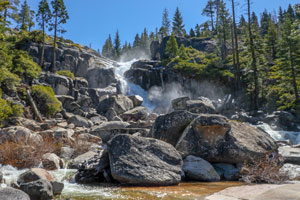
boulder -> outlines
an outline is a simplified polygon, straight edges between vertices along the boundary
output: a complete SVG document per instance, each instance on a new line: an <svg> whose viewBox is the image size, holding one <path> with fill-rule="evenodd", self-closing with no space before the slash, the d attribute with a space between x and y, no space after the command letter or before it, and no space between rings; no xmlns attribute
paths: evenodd
<svg viewBox="0 0 300 200"><path fill-rule="evenodd" d="M54 195L53 196L53 191L52 186L50 182L44 179L39 179L39 180L27 183L24 183L20 185L20 189L29 195L31 200L52 200Z"/></svg>
<svg viewBox="0 0 300 200"><path fill-rule="evenodd" d="M189 97L182 97L172 101L172 105L174 110L186 110L193 113L202 114L216 114L217 112L215 107L210 99L203 97L198 98L198 100L190 100Z"/></svg>
<svg viewBox="0 0 300 200"><path fill-rule="evenodd" d="M40 168L33 168L28 171L27 171L19 176L17 182L19 185L22 184L27 183L41 179L44 179L50 181L55 181L51 174L44 169Z"/></svg>
<svg viewBox="0 0 300 200"><path fill-rule="evenodd" d="M134 105L134 107L137 107L142 105L143 103L143 98L142 97L138 95L133 95L135 96L129 96L129 97L132 101Z"/></svg>
<svg viewBox="0 0 300 200"><path fill-rule="evenodd" d="M217 163L212 165L214 166L214 167L217 172L221 178L225 178L223 179L230 181L238 180L240 173L239 175L240 170L238 168L231 164L223 163Z"/></svg>
<svg viewBox="0 0 300 200"><path fill-rule="evenodd" d="M111 172L113 178L123 184L153 186L160 186L175 185L179 183L181 179L182 167L183 162L180 155L173 146L164 142L159 140L128 135L116 135L108 144L108 148Z"/></svg>
<svg viewBox="0 0 300 200"><path fill-rule="evenodd" d="M283 147L279 147L279 153L283 158L285 163L295 164L296 165L300 165L300 148L294 148L290 146L281 146Z"/></svg>
<svg viewBox="0 0 300 200"><path fill-rule="evenodd" d="M147 108L140 106L138 107L136 107L131 110L127 111L121 115L122 119L125 121L129 121L133 120L134 121L143 120L147 118L149 114Z"/></svg>
<svg viewBox="0 0 300 200"><path fill-rule="evenodd" d="M100 102L98 107L97 110L100 113L106 113L109 109L113 108L116 112L118 115L123 113L133 108L134 106L132 100L128 97L121 94L117 94L119 95L114 95L110 97L104 99Z"/></svg>
<svg viewBox="0 0 300 200"><path fill-rule="evenodd" d="M89 120L85 118L78 115L76 115L72 116L72 117L68 119L68 123L72 123L77 127L92 127L93 125L92 121Z"/></svg>
<svg viewBox="0 0 300 200"><path fill-rule="evenodd" d="M185 173L185 175L188 179L198 181L207 181L211 182L216 181L220 181L220 177L211 164L203 159L198 157L193 156L189 155L191 156L187 156L184 160L183 170Z"/></svg>
<svg viewBox="0 0 300 200"><path fill-rule="evenodd" d="M74 81L74 85L75 89L87 88L88 86L88 81L84 78L80 77L76 77Z"/></svg>
<svg viewBox="0 0 300 200"><path fill-rule="evenodd" d="M2 183L3 179L3 174L0 170L0 185Z"/></svg>
<svg viewBox="0 0 300 200"><path fill-rule="evenodd" d="M51 86L53 89L56 95L69 95L71 92L70 88L71 90L73 87L73 82L70 78L56 74L47 72L49 73L41 73L39 80L41 83L45 83Z"/></svg>
<svg viewBox="0 0 300 200"><path fill-rule="evenodd" d="M277 146L275 142L268 134L246 124L228 120L227 118L220 115L202 114L191 122L189 126L185 129L176 145L176 149L182 153L184 157L188 155L193 155L204 159L213 163L229 163L233 164L244 163L245 161L249 161L253 159L263 157L268 152L273 151L277 151Z"/></svg>
<svg viewBox="0 0 300 200"><path fill-rule="evenodd" d="M108 175L109 169L109 159L107 150L102 150L91 158L87 160L80 164L77 174L75 176L75 181L78 183L82 183L86 184L97 183L108 181L110 181L109 174Z"/></svg>
<svg viewBox="0 0 300 200"><path fill-rule="evenodd" d="M52 187L53 195L60 195L62 192L64 188L64 184L60 182L54 181L49 182L51 183Z"/></svg>
<svg viewBox="0 0 300 200"><path fill-rule="evenodd" d="M187 105L186 104L187 101L191 99L188 97L182 97L172 100L172 106L174 110L186 110Z"/></svg>
<svg viewBox="0 0 300 200"><path fill-rule="evenodd" d="M29 196L24 192L22 190L18 190L10 187L6 187L8 188L6 188L1 189L0 187L0 200L31 200Z"/></svg>
<svg viewBox="0 0 300 200"><path fill-rule="evenodd" d="M156 120L151 130L151 134L153 138L159 139L171 144L174 146L176 145L186 127L195 119L198 115L190 113L191 112L185 111L175 111L166 115L159 116Z"/></svg>
<svg viewBox="0 0 300 200"><path fill-rule="evenodd" d="M60 151L60 158L66 159L70 159L74 154L75 150L73 148L67 147L62 147Z"/></svg>
<svg viewBox="0 0 300 200"><path fill-rule="evenodd" d="M82 163L87 160L88 160L96 155L97 155L97 153L92 151L89 151L85 153L78 156L72 160L71 161L69 164L69 168L72 169L78 169L81 163Z"/></svg>
<svg viewBox="0 0 300 200"><path fill-rule="evenodd" d="M52 153L48 153L44 154L42 158L42 162L43 168L45 168L47 170L55 170L60 169L64 167L64 163L63 162L56 154Z"/></svg>
<svg viewBox="0 0 300 200"><path fill-rule="evenodd" d="M41 144L43 141L43 139L39 134L33 133L28 129L24 127L18 126L14 126L8 128L0 129L0 144L7 141L12 142L17 142L15 143L21 142L25 144Z"/></svg>
<svg viewBox="0 0 300 200"><path fill-rule="evenodd" d="M93 116L95 117L91 117L90 119L94 125L99 125L103 123L103 122L107 122L107 119L103 116Z"/></svg>

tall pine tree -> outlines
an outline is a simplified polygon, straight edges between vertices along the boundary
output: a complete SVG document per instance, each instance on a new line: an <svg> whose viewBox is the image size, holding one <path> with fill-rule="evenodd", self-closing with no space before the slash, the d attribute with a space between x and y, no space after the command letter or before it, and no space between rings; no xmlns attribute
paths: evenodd
<svg viewBox="0 0 300 200"><path fill-rule="evenodd" d="M183 19L180 11L178 7L177 6L175 14L173 18L173 25L172 29L173 31L172 33L176 36L177 36L181 37L185 35L184 25L185 26L183 23Z"/></svg>
<svg viewBox="0 0 300 200"><path fill-rule="evenodd" d="M169 12L166 7L163 12L162 22L162 26L164 29L166 33L166 37L167 36L170 34L171 24L169 17Z"/></svg>

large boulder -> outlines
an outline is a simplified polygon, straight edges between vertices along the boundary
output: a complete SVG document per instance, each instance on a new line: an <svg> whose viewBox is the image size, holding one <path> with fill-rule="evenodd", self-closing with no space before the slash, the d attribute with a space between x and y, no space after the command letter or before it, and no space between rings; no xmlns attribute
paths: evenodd
<svg viewBox="0 0 300 200"><path fill-rule="evenodd" d="M73 82L70 78L56 74L50 73L41 73L39 80L41 83L45 83L51 86L56 95L70 95L73 87Z"/></svg>
<svg viewBox="0 0 300 200"><path fill-rule="evenodd" d="M174 110L186 110L193 113L202 114L216 114L217 112L215 107L210 99L203 97L198 98L200 99L195 100L191 100L187 97L181 97L183 98L179 98L172 101L172 105Z"/></svg>
<svg viewBox="0 0 300 200"><path fill-rule="evenodd" d="M20 189L29 195L31 200L52 200L54 195L53 196L53 191L52 186L50 182L44 179L39 179L39 180L27 183L24 183L20 185Z"/></svg>
<svg viewBox="0 0 300 200"><path fill-rule="evenodd" d="M183 171L184 171L187 178L192 180L201 181L220 181L220 177L211 164L203 159L198 157L192 156L187 156L184 160Z"/></svg>
<svg viewBox="0 0 300 200"><path fill-rule="evenodd" d="M143 99L142 97L138 95L133 95L135 96L129 96L129 98L133 101L134 107L137 107L142 105L144 100Z"/></svg>
<svg viewBox="0 0 300 200"><path fill-rule="evenodd" d="M44 179L50 181L55 181L51 174L44 169L40 168L34 168L27 171L19 176L17 182L19 185L22 184L31 182L36 181L40 179Z"/></svg>
<svg viewBox="0 0 300 200"><path fill-rule="evenodd" d="M176 145L176 149L182 152L183 156L192 155L202 158L210 162L229 163L235 164L240 163L264 156L267 152L276 151L278 147L273 139L268 134L246 124L228 120L227 118L220 115L201 114L184 130L180 139Z"/></svg>
<svg viewBox="0 0 300 200"><path fill-rule="evenodd" d="M133 108L134 106L132 100L128 97L121 94L117 94L119 95L114 95L110 97L108 97L102 100L99 104L97 111L101 113L106 113L109 109L113 108L116 112L118 115L123 113Z"/></svg>
<svg viewBox="0 0 300 200"><path fill-rule="evenodd" d="M175 111L166 115L159 116L156 120L151 130L151 134L153 138L159 139L171 144L174 146L176 145L186 127L195 119L198 115L190 113L191 112L185 111Z"/></svg>
<svg viewBox="0 0 300 200"><path fill-rule="evenodd" d="M82 163L87 160L90 160L88 159L95 157L93 156L97 155L97 153L92 151L89 151L85 153L78 156L72 160L71 161L69 164L69 168L74 169L78 169L81 164Z"/></svg>
<svg viewBox="0 0 300 200"><path fill-rule="evenodd" d="M6 188L0 189L0 200L31 200L29 196L24 192L22 190L18 190L13 188L8 187Z"/></svg>
<svg viewBox="0 0 300 200"><path fill-rule="evenodd" d="M42 162L43 168L45 168L47 170L56 170L60 169L64 167L64 163L56 154L52 153L47 153L42 156Z"/></svg>
<svg viewBox="0 0 300 200"><path fill-rule="evenodd" d="M124 121L128 121L132 120L134 121L143 120L147 118L149 114L147 108L140 106L135 108L134 108L128 111L127 111L121 115L121 116Z"/></svg>
<svg viewBox="0 0 300 200"><path fill-rule="evenodd" d="M72 123L77 127L91 127L93 126L93 122L85 118L78 115L76 115L72 116L72 117L68 119L68 123Z"/></svg>
<svg viewBox="0 0 300 200"><path fill-rule="evenodd" d="M116 180L123 184L153 186L158 186L175 185L179 183L181 179L182 167L183 162L180 155L173 146L164 142L159 140L128 135L118 135L109 142L108 147L109 157L112 177Z"/></svg>
<svg viewBox="0 0 300 200"><path fill-rule="evenodd" d="M18 126L12 126L14 127L5 128L0 130L0 144L7 141L10 142L17 142L15 143L21 142L25 144L40 144L43 142L43 138L38 134L34 133L30 130L24 127Z"/></svg>
<svg viewBox="0 0 300 200"><path fill-rule="evenodd" d="M283 147L279 147L279 152L280 154L283 158L285 163L295 164L296 165L300 165L300 150L299 148L295 148L288 146L281 146Z"/></svg>

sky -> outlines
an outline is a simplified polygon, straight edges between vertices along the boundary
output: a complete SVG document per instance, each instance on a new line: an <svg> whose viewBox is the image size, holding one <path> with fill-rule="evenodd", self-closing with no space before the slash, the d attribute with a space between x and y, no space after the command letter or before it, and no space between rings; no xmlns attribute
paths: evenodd
<svg viewBox="0 0 300 200"><path fill-rule="evenodd" d="M171 19L173 17L176 7L179 7L182 14L185 27L188 31L197 24L201 24L209 19L201 15L202 11L208 0L64 0L70 17L67 23L63 26L68 31L62 36L65 38L70 39L77 43L88 46L91 44L92 48L96 50L101 48L110 33L113 38L117 30L119 30L122 43L126 41L132 42L136 33L141 33L144 29L146 27L148 31L155 31L155 28L161 26L163 8L167 8ZM266 8L269 11L278 11L279 5L285 10L289 4L293 4L300 3L300 0L252 0L252 9L258 14L262 13ZM236 0L237 4L237 16L247 13L246 12L245 0ZM39 0L27 0L32 9L36 11L38 7ZM229 9L231 5L229 0L225 0Z"/></svg>

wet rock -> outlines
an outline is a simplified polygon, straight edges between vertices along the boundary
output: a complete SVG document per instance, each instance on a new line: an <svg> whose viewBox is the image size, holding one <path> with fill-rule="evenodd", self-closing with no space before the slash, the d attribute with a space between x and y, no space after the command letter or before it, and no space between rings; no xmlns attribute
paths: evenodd
<svg viewBox="0 0 300 200"><path fill-rule="evenodd" d="M113 108L116 112L118 115L123 113L133 108L134 106L132 100L126 96L120 94L118 95L114 95L110 97L106 98L100 102L99 107L98 105L97 111L100 113L106 113L109 109Z"/></svg>
<svg viewBox="0 0 300 200"><path fill-rule="evenodd" d="M3 174L0 170L0 185L3 181Z"/></svg>
<svg viewBox="0 0 300 200"><path fill-rule="evenodd" d="M184 171L187 178L192 180L201 181L207 181L211 182L216 181L220 181L220 177L211 164L203 159L198 157L192 156L187 156L184 160L183 171Z"/></svg>
<svg viewBox="0 0 300 200"><path fill-rule="evenodd" d="M179 183L181 179L182 158L172 145L171 145L159 140L127 135L118 135L109 142L108 147L109 156L111 171L113 178L123 184L154 186L158 186L175 185Z"/></svg>
<svg viewBox="0 0 300 200"><path fill-rule="evenodd" d="M52 186L50 182L44 179L39 179L39 180L27 183L24 183L20 185L20 189L29 195L31 200L52 200L54 195L53 196L53 191Z"/></svg>
<svg viewBox="0 0 300 200"><path fill-rule="evenodd" d="M277 146L275 142L268 134L250 126L244 123L230 121L225 117L219 115L201 114L184 130L180 139L177 143L176 148L178 151L182 152L183 156L192 155L199 157L211 162L236 164L251 160L255 158L262 157L268 152L277 150Z"/></svg>
<svg viewBox="0 0 300 200"><path fill-rule="evenodd" d="M21 190L19 190L9 187L5 188L1 189L0 187L0 200L31 200L29 196Z"/></svg>
<svg viewBox="0 0 300 200"><path fill-rule="evenodd" d="M54 181L49 182L51 183L52 187L53 195L60 195L62 192L64 188L64 184L60 182Z"/></svg>
<svg viewBox="0 0 300 200"><path fill-rule="evenodd" d="M66 159L70 159L74 154L75 150L73 148L67 147L62 147L60 151L60 158Z"/></svg>
<svg viewBox="0 0 300 200"><path fill-rule="evenodd" d="M72 169L78 169L81 163L82 163L87 160L88 160L96 155L97 155L97 153L92 151L89 151L83 154L78 156L72 160L71 161L69 164L69 168Z"/></svg>
<svg viewBox="0 0 300 200"><path fill-rule="evenodd" d="M288 146L281 146L283 147L279 147L279 153L283 158L285 163L295 164L296 165L300 165L300 148L295 148Z"/></svg>
<svg viewBox="0 0 300 200"><path fill-rule="evenodd" d="M42 162L43 168L45 168L47 170L55 170L60 169L64 167L64 163L56 154L52 153L47 153L45 154L44 154L42 158Z"/></svg>
<svg viewBox="0 0 300 200"><path fill-rule="evenodd" d="M216 163L218 164L213 164L213 165L215 169L219 175L219 176L224 178L225 180L229 180L233 181L234 180L238 180L239 176L239 174L240 170L238 168L231 164L223 163Z"/></svg>
<svg viewBox="0 0 300 200"><path fill-rule="evenodd" d="M129 96L129 97L132 101L134 105L134 107L137 107L142 105L143 103L143 98L142 97L138 95L133 95L135 96Z"/></svg>
<svg viewBox="0 0 300 200"><path fill-rule="evenodd" d="M269 115L264 118L264 122L268 123L274 130L278 130L293 131L300 131L300 129L299 125L300 119L296 116L291 113L284 111L277 111Z"/></svg>
<svg viewBox="0 0 300 200"><path fill-rule="evenodd" d="M172 101L172 105L174 110L186 110L193 113L202 114L216 114L217 112L215 107L210 99L203 97L201 97L197 100L190 100L189 97L182 97Z"/></svg>
<svg viewBox="0 0 300 200"><path fill-rule="evenodd" d="M171 113L166 115L160 116L157 118L151 130L151 134L153 138L159 139L171 144L174 146L176 145L186 127L195 119L198 115L190 113L191 112L185 111L175 111Z"/></svg>
<svg viewBox="0 0 300 200"><path fill-rule="evenodd" d="M140 107L142 106L138 107L137 107L131 110L127 111L121 115L121 116L124 121L128 121L132 120L134 121L143 120L147 118L149 114L147 109L144 107Z"/></svg>
<svg viewBox="0 0 300 200"><path fill-rule="evenodd" d="M54 179L51 174L44 169L40 168L34 168L22 174L18 177L17 183L20 185L20 184L27 183L41 179L44 179L50 181L54 181Z"/></svg>
<svg viewBox="0 0 300 200"><path fill-rule="evenodd" d="M76 115L72 116L72 117L68 119L68 123L72 123L77 127L92 127L93 125L92 121L89 120L83 117Z"/></svg>
<svg viewBox="0 0 300 200"><path fill-rule="evenodd" d="M189 99L190 101L190 98L188 97L183 97L179 98L172 100L172 106L174 110L185 110L187 106L186 103Z"/></svg>

